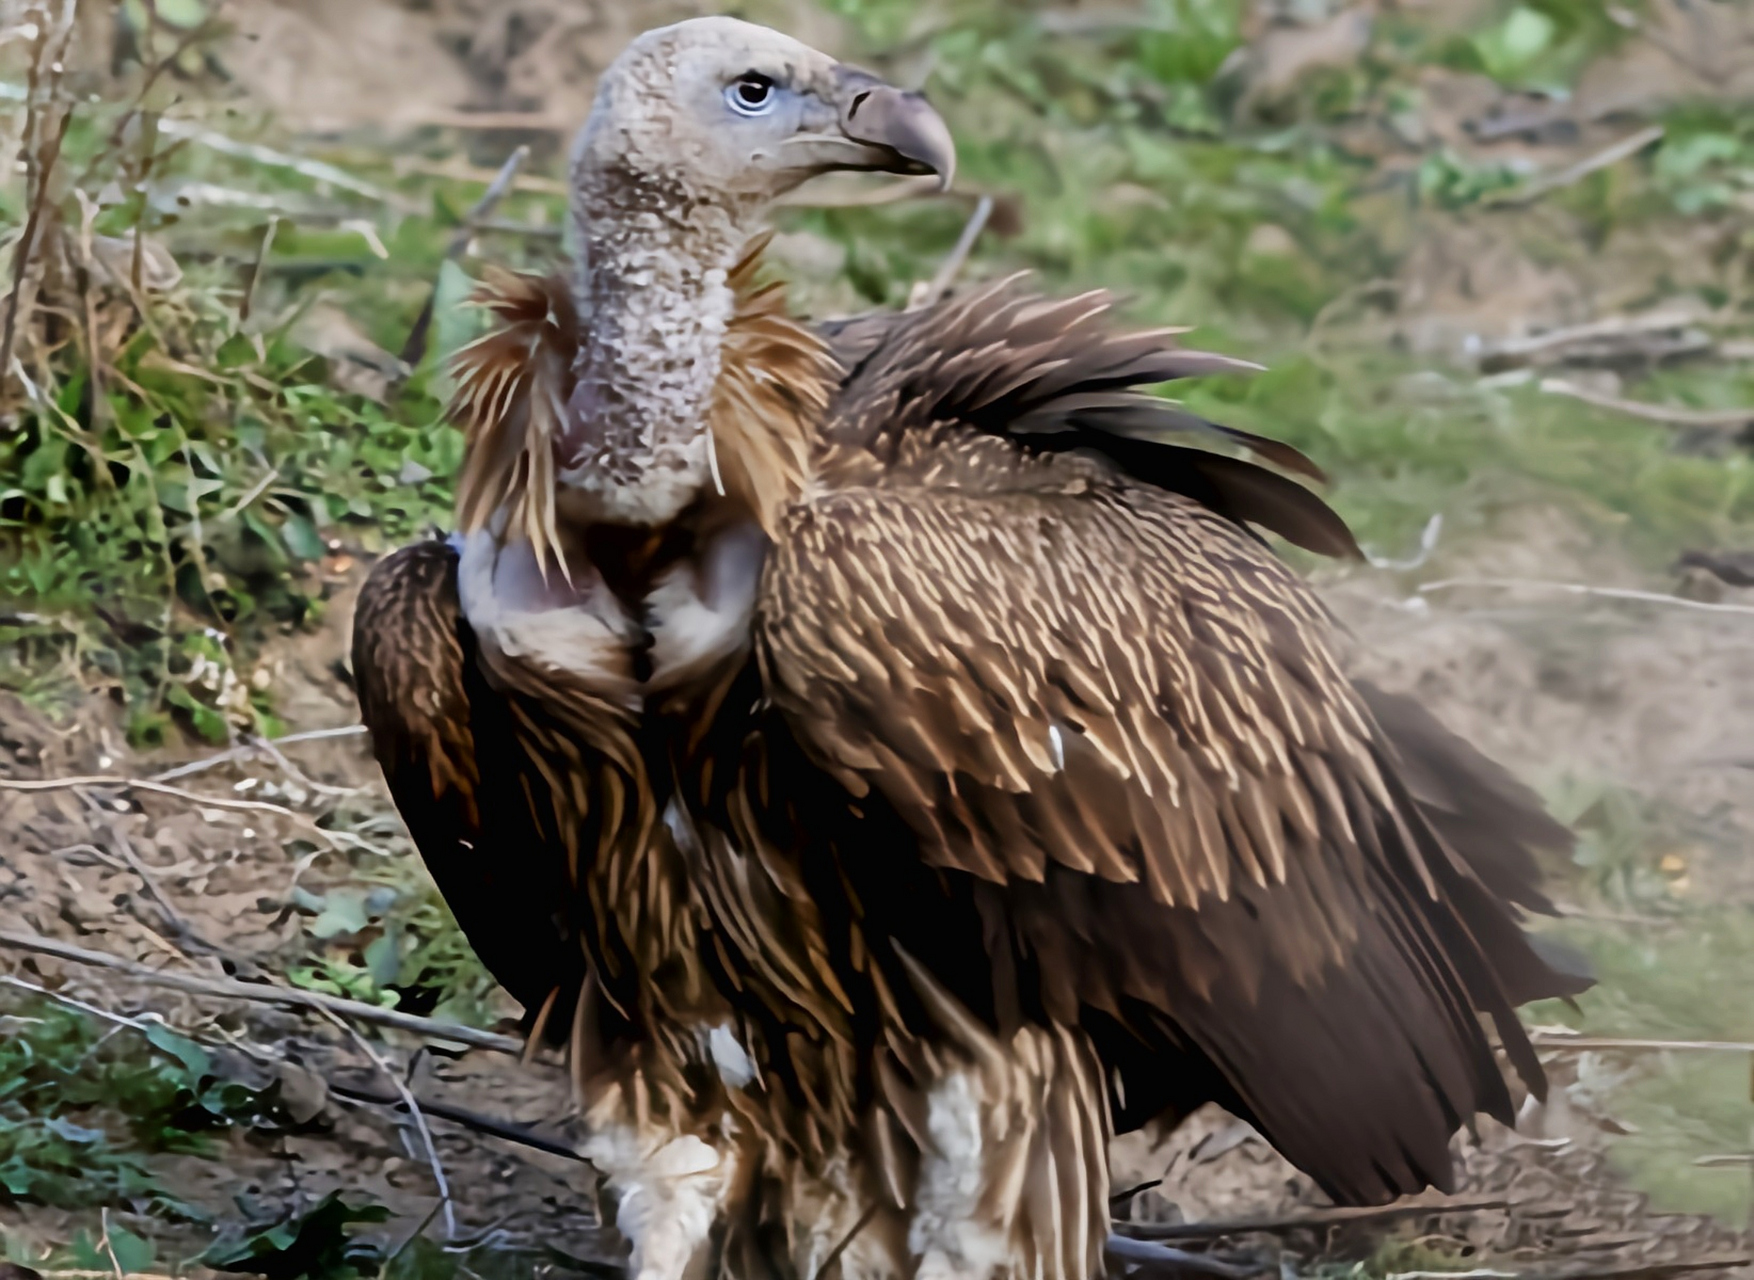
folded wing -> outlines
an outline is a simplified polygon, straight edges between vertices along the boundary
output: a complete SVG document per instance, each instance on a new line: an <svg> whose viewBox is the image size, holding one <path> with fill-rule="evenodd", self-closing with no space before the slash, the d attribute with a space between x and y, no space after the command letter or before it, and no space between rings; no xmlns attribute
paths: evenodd
<svg viewBox="0 0 1754 1280"><path fill-rule="evenodd" d="M1520 791L1426 718L1352 683L1336 663L1320 603L1246 526L1255 524L1322 551L1352 548L1343 525L1312 492L1250 461L1166 441L1190 434L1313 472L1286 446L1214 427L1135 386L1234 364L1172 346L1166 334L1113 334L1098 297L1051 304L999 288L863 335L828 433L834 450L823 491L792 511L769 563L756 636L771 699L804 752L844 792L859 821L820 839L859 902L876 964L906 952L980 1016L1082 1022L1104 1050L1119 1128L1215 1099L1245 1116L1338 1199L1370 1202L1449 1181L1448 1138L1477 1111L1510 1120L1513 1105L1481 1014L1528 1084L1541 1088L1541 1070L1513 1011L1516 1001L1577 989L1536 954L1513 918L1511 903L1538 905L1532 851L1563 838ZM969 904L987 961L976 974L925 898L936 893ZM860 843L891 820L909 837Z"/></svg>

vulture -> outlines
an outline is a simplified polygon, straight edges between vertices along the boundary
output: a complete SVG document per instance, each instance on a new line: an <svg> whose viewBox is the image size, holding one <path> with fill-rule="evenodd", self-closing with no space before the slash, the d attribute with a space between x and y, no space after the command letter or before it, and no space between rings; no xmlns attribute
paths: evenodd
<svg viewBox="0 0 1754 1280"><path fill-rule="evenodd" d="M700 18L645 33L606 70L570 160L577 261L552 275L489 273L477 295L493 324L458 356L453 415L466 437L453 534L390 553L371 572L357 607L352 664L375 754L419 851L479 956L526 1011L531 1042L565 1047L606 1202L641 1280L712 1276L1088 1279L1109 1265L1111 1138L1216 1102L1247 1121L1339 1203L1370 1204L1452 1182L1451 1137L1480 1113L1513 1122L1512 1072L1539 1093L1543 1076L1515 1006L1588 983L1522 931L1521 913L1545 908L1537 863L1570 840L1527 791L1409 701L1348 678L1325 608L1263 535L1326 554L1356 554L1346 526L1303 481L1321 473L1288 445L1198 419L1151 387L1251 366L1118 323L1108 295L1042 298L1016 278L968 287L909 310L811 326L761 268L765 215L780 195L831 169L952 177L951 133L927 102L776 32L729 18Z"/></svg>

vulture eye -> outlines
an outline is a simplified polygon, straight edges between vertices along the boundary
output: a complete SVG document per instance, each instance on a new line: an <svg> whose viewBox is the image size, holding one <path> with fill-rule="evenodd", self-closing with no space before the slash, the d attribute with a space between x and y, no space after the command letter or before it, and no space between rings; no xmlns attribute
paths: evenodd
<svg viewBox="0 0 1754 1280"><path fill-rule="evenodd" d="M748 116L760 116L771 110L776 100L774 81L765 76L751 72L742 76L727 87L725 94L727 102L737 113Z"/></svg>

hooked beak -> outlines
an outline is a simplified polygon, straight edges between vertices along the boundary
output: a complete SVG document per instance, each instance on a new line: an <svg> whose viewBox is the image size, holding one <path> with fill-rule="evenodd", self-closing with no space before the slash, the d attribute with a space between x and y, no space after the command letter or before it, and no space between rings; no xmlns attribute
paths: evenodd
<svg viewBox="0 0 1754 1280"><path fill-rule="evenodd" d="M879 171L907 175L935 174L939 191L948 190L955 171L955 145L947 125L920 93L896 89L864 71L839 66L830 105L838 114L837 128L798 135L788 141L791 162L818 173L834 170Z"/></svg>
<svg viewBox="0 0 1754 1280"><path fill-rule="evenodd" d="M841 118L841 131L853 142L888 153L889 162L879 167L903 174L936 174L940 191L949 190L955 169L955 143L946 124L921 93L896 89L861 72L848 71Z"/></svg>

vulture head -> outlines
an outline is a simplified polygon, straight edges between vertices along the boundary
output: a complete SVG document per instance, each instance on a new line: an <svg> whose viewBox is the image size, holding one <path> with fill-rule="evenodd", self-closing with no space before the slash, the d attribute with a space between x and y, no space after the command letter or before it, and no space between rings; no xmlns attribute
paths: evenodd
<svg viewBox="0 0 1754 1280"><path fill-rule="evenodd" d="M795 465L808 418L821 409L833 371L821 338L786 317L782 297L755 282L756 248L771 203L809 178L838 169L934 175L947 186L955 163L951 133L921 95L898 89L773 30L721 16L684 21L640 36L606 70L572 152L571 201L578 255L569 280L489 282L480 299L502 320L498 329L463 354L456 416L470 438L458 492L461 531L497 530L545 563L576 560L566 544L601 524L649 529L665 526L714 489L751 510L771 511Z"/></svg>
<svg viewBox="0 0 1754 1280"><path fill-rule="evenodd" d="M728 17L705 17L654 30L636 39L605 71L589 118L574 147L574 173L586 192L610 182L642 188L656 196L757 210L807 179L837 169L937 175L942 188L950 185L955 150L947 127L920 94L899 90L776 31Z"/></svg>

